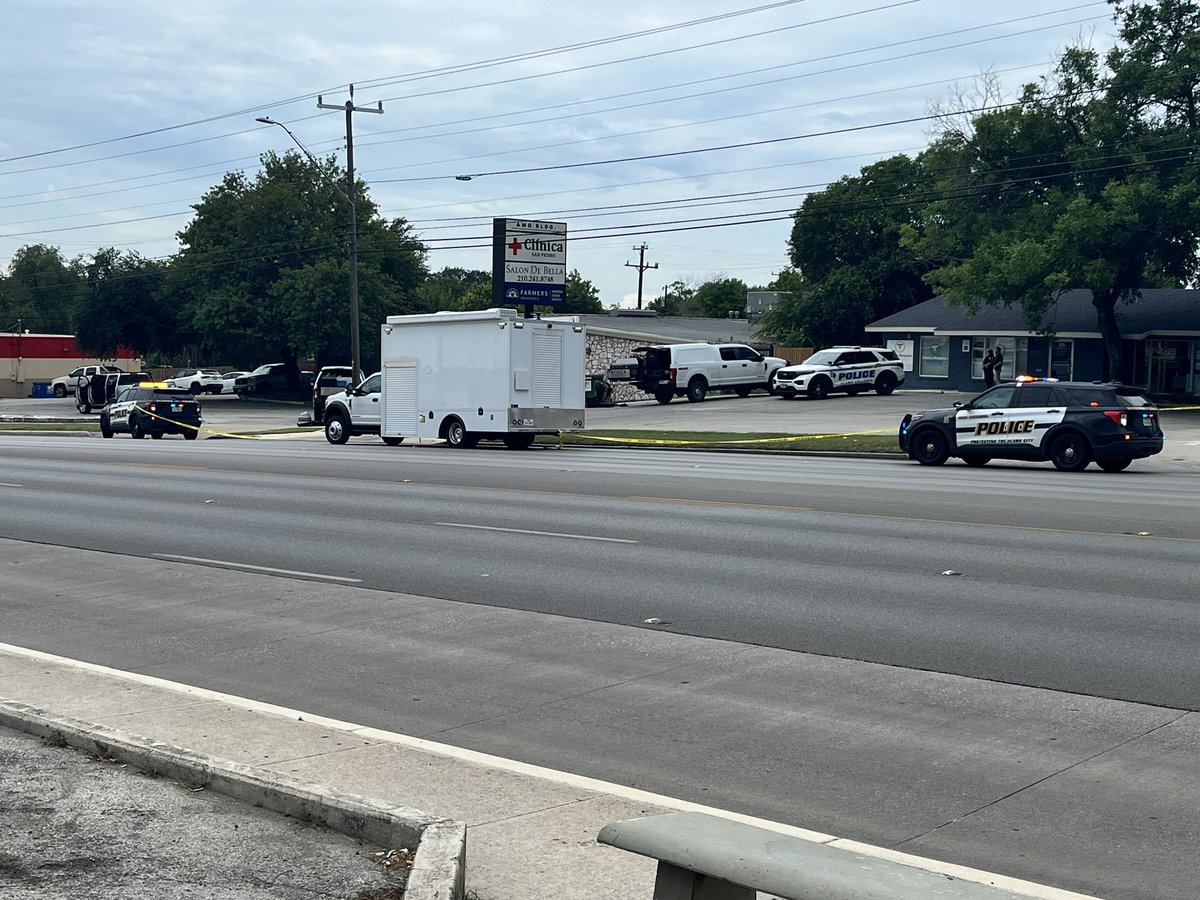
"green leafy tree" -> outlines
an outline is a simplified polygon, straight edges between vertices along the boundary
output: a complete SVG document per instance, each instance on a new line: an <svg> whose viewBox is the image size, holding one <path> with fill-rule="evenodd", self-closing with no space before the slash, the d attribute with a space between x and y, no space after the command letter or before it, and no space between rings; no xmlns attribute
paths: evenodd
<svg viewBox="0 0 1200 900"><path fill-rule="evenodd" d="M349 362L349 273L346 252L347 205L339 187L345 183L344 173L332 159L314 162L294 152L279 156L270 152L262 157L263 167L252 181L242 172L230 173L194 206L196 215L179 235L183 248L172 264L171 288L184 299L188 323L203 356L246 365L275 360L287 364L292 385L298 385L298 358L311 356L317 364ZM424 250L403 220L383 220L360 180L354 193L358 231L358 267L361 349L364 365L369 367L379 357L379 326L387 315L419 310L418 290L426 275Z"/></svg>
<svg viewBox="0 0 1200 900"><path fill-rule="evenodd" d="M592 282L582 276L578 269L573 269L567 276L565 280L566 301L558 310L564 313L594 314L603 312L603 307L599 295L599 291Z"/></svg>
<svg viewBox="0 0 1200 900"><path fill-rule="evenodd" d="M1046 328L1044 315L1061 291L1081 287L1091 292L1112 378L1123 370L1122 345L1117 317L1120 304L1135 302L1142 288L1191 284L1200 272L1200 168L1195 155L1197 98L1200 94L1200 8L1195 2L1165 0L1159 3L1113 3L1122 43L1102 59L1089 48L1068 48L1051 77L1024 89L1019 106L977 117L974 138L930 149L944 158L957 157L959 165L946 169L937 188L943 198L927 206L905 235L906 247L936 264L927 281L953 301L972 307L982 303L1021 306L1032 328Z"/></svg>
<svg viewBox="0 0 1200 900"><path fill-rule="evenodd" d="M693 300L701 315L716 318L727 318L731 312L735 312L740 316L745 316L747 286L740 278L720 278L701 284L695 291Z"/></svg>
<svg viewBox="0 0 1200 900"><path fill-rule="evenodd" d="M663 296L655 298L648 303L646 308L656 310L660 316L697 316L702 314L695 301L696 288L682 280L677 280L667 286Z"/></svg>
<svg viewBox="0 0 1200 900"><path fill-rule="evenodd" d="M144 259L134 252L123 253L112 248L103 248L86 265L86 280L77 297L73 312L77 344L87 353L101 358L114 356L118 348L126 348L142 354L169 349L177 342L179 333L174 306L167 301L164 292L166 263Z"/></svg>
<svg viewBox="0 0 1200 900"><path fill-rule="evenodd" d="M422 311L434 311L459 309L458 305L474 288L485 286L490 297L492 277L490 272L483 270L470 270L454 267L447 267L437 272L429 274L420 286L417 293L418 305Z"/></svg>
<svg viewBox="0 0 1200 900"><path fill-rule="evenodd" d="M808 195L795 216L788 249L793 271L788 282L803 285L801 292L760 322L760 332L781 341L802 336L816 347L859 341L866 324L929 298L933 293L922 277L930 268L901 242L905 226L927 200L927 186L921 161L898 155L864 167L857 176L844 177L821 191Z"/></svg>
<svg viewBox="0 0 1200 900"><path fill-rule="evenodd" d="M19 248L11 259L6 276L0 277L0 328L6 328L20 320L23 328L42 333L69 333L71 329L71 312L74 301L83 281L82 264L78 261L66 262L57 248L35 243Z"/></svg>

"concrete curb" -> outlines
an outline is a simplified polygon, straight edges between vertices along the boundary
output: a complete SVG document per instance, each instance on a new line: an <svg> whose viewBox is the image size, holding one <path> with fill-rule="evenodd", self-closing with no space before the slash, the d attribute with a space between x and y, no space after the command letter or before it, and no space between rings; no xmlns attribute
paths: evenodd
<svg viewBox="0 0 1200 900"><path fill-rule="evenodd" d="M259 768L234 763L98 725L52 714L42 709L0 698L0 725L151 771L179 782L198 784L228 797L290 817L319 824L354 838L358 838L385 849L416 848L404 895L407 900L461 900L465 889L466 825L452 820L429 816L413 808L396 806L291 778Z"/></svg>

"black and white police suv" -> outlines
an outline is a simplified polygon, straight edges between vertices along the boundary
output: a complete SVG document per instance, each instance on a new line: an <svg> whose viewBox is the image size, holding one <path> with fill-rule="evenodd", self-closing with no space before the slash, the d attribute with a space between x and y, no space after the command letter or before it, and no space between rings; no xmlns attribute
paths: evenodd
<svg viewBox="0 0 1200 900"><path fill-rule="evenodd" d="M856 347L835 347L819 351L798 365L784 367L776 372L771 388L772 392L786 399L793 399L801 395L814 399L823 399L831 393L844 393L852 395L871 390L880 395L890 395L904 380L903 364L895 352L884 348Z"/></svg>
<svg viewBox="0 0 1200 900"><path fill-rule="evenodd" d="M1047 461L1061 471L1081 471L1093 461L1106 472L1122 472L1133 460L1161 453L1164 441L1157 409L1139 388L1112 383L1061 382L1022 376L1014 382L997 385L967 402L949 408L906 415L900 424L899 443L902 450L922 465L941 465L952 455L972 466L981 466L993 459Z"/></svg>
<svg viewBox="0 0 1200 900"><path fill-rule="evenodd" d="M195 440L203 421L200 404L190 392L169 387L163 383L144 383L123 389L101 412L100 421L101 435L110 439L116 432L128 432L133 439L141 439L148 435L154 439L161 439L164 434L182 434L187 440Z"/></svg>

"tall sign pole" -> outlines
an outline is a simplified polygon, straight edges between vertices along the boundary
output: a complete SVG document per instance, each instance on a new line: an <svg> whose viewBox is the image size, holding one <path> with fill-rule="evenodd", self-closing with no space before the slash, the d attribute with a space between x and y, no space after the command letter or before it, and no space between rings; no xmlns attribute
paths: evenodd
<svg viewBox="0 0 1200 900"><path fill-rule="evenodd" d="M378 102L376 107L355 106L353 99L354 89L352 83L349 87L350 98L343 105L323 103L322 97L318 95L318 109L344 109L346 122L347 166L347 188L346 193L349 209L348 221L349 231L349 294L351 329L351 352L354 381L360 379L363 374L360 346L359 307L357 267L357 232L356 221L352 118L353 113L360 112L383 114L382 100Z"/></svg>

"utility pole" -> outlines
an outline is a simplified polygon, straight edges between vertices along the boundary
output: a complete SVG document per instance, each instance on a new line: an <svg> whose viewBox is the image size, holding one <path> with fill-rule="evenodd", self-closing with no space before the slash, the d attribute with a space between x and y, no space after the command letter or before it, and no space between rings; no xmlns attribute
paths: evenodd
<svg viewBox="0 0 1200 900"><path fill-rule="evenodd" d="M633 249L640 252L639 262L634 264L627 261L624 266L638 269L638 282L637 305L638 310L642 310L643 282L644 272L648 269L658 269L659 265L656 263L648 266L645 262L645 254L648 247L644 242L640 247L634 247Z"/></svg>
<svg viewBox="0 0 1200 900"><path fill-rule="evenodd" d="M350 277L349 292L351 327L351 353L354 381L358 381L363 375L361 360L359 328L359 308L357 266L357 232L356 221L352 118L353 113L360 112L383 114L382 100L378 102L376 108L355 106L353 101L354 89L352 83L349 87L350 98L342 105L324 103L322 96L318 96L318 109L345 109L346 123L347 165L347 186L346 193L349 209L349 259Z"/></svg>

